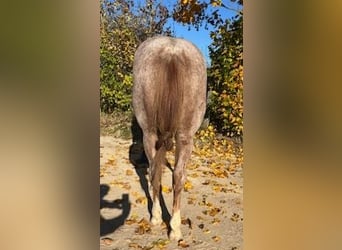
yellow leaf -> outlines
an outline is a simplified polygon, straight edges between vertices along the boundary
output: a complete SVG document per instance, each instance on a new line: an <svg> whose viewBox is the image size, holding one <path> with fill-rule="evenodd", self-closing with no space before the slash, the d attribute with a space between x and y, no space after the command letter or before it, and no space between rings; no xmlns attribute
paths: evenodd
<svg viewBox="0 0 342 250"><path fill-rule="evenodd" d="M107 161L106 164L114 165L116 161L114 157L115 156L111 156Z"/></svg>
<svg viewBox="0 0 342 250"><path fill-rule="evenodd" d="M145 197L139 197L138 200L137 198L135 202L139 204L143 204L143 205L147 204L147 198Z"/></svg>
<svg viewBox="0 0 342 250"><path fill-rule="evenodd" d="M127 169L126 171L126 175L130 176L133 175L133 171L131 169Z"/></svg>
<svg viewBox="0 0 342 250"><path fill-rule="evenodd" d="M154 246L158 247L160 249L164 249L167 244L170 243L170 240L166 239L159 239L155 241L151 244Z"/></svg>
<svg viewBox="0 0 342 250"><path fill-rule="evenodd" d="M212 239L216 242L220 240L221 238L218 236L213 236Z"/></svg>
<svg viewBox="0 0 342 250"><path fill-rule="evenodd" d="M170 193L172 190L170 187L162 185L162 192L166 193Z"/></svg>
<svg viewBox="0 0 342 250"><path fill-rule="evenodd" d="M140 225L136 228L135 233L139 234L140 235L151 232L151 227L148 221L144 218L142 219L138 222L138 225Z"/></svg>
<svg viewBox="0 0 342 250"><path fill-rule="evenodd" d="M193 189L193 186L191 182L187 180L184 185L184 191L186 191L186 192L190 190L191 189Z"/></svg>

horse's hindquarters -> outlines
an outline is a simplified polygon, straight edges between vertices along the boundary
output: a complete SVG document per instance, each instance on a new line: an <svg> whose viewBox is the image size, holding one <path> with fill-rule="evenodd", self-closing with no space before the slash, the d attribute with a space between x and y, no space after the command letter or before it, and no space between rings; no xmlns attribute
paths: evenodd
<svg viewBox="0 0 342 250"><path fill-rule="evenodd" d="M150 179L153 189L153 195L152 222L158 224L161 218L159 198L160 192L161 166L165 163L165 152L171 148L168 142L172 141L172 137L176 135L176 162L173 173L173 184L174 196L171 222L171 232L170 237L177 240L181 237L180 224L180 197L185 181L185 166L191 155L193 144L193 136L200 126L204 116L206 104L206 70L205 61L199 50L192 44L182 39L176 39L168 37L155 37L144 42L140 45L135 55L133 75L134 79L133 94L133 107L136 118L143 131L144 149L149 162L150 172Z"/></svg>

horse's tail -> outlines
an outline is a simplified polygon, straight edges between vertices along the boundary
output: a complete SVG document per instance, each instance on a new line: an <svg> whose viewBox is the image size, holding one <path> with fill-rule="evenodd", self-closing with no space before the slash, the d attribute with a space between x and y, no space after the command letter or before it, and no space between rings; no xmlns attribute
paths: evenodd
<svg viewBox="0 0 342 250"><path fill-rule="evenodd" d="M184 54L177 54L172 51L163 51L160 53L157 66L155 79L156 83L156 92L154 107L155 112L154 115L154 127L157 128L158 140L156 144L155 164L162 164L165 160L166 151L170 151L173 146L173 138L176 132L177 126L179 123L182 110L181 109L184 93L184 81L186 77L185 65L186 58Z"/></svg>

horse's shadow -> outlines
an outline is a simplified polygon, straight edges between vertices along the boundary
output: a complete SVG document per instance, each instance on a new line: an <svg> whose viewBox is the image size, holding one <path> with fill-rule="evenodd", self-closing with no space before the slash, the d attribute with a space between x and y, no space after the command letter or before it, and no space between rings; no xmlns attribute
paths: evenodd
<svg viewBox="0 0 342 250"><path fill-rule="evenodd" d="M131 205L129 201L129 195L127 194L122 194L122 198L120 199L115 200L111 201L108 201L102 198L109 192L110 187L106 184L101 184L100 187L100 209L105 208L120 209L122 210L122 214L112 219L105 219L100 213L100 236L103 236L112 233L117 229L124 224L129 214L131 209Z"/></svg>
<svg viewBox="0 0 342 250"><path fill-rule="evenodd" d="M152 199L149 192L149 185L148 180L146 177L148 173L148 161L144 151L143 142L143 133L135 117L133 115L131 126L132 140L132 144L129 150L129 158L130 162L134 165L136 173L139 177L140 184L145 193L148 202L147 206L151 218L152 215ZM165 223L169 226L170 218L171 218L170 214L167 209L164 199L160 191L160 203L162 211L162 218Z"/></svg>

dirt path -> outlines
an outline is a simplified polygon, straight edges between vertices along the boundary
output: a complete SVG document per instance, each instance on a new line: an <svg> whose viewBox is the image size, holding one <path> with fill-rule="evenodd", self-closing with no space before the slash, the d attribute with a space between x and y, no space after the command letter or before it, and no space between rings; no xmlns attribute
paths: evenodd
<svg viewBox="0 0 342 250"><path fill-rule="evenodd" d="M181 204L183 241L178 243L169 241L167 234L168 230L166 224L154 227L149 224L151 202L148 198L146 168L141 153L142 148L138 145L131 147L131 141L101 135L100 141L101 163L100 173L101 195L101 229L100 250L149 249L203 249L208 250L220 249L224 250L243 249L243 241L242 237L243 227L243 185L242 166L228 169L229 159L226 165L227 171L213 173L203 161L213 167L216 163L212 161L207 161L194 153L187 169L187 182L185 186L186 191L182 191L182 206ZM164 221L169 221L172 202L171 180L172 173L170 169L165 167L162 179L164 204L162 204ZM172 165L173 161L171 153L168 158Z"/></svg>

